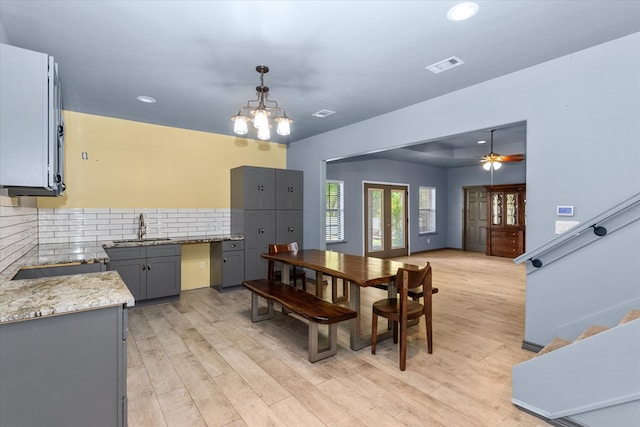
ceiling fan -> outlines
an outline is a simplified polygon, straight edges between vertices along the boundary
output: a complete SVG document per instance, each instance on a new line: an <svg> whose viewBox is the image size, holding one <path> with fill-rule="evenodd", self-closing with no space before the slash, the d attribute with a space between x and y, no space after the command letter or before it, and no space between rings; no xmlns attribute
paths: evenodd
<svg viewBox="0 0 640 427"><path fill-rule="evenodd" d="M499 170L503 163L512 162L519 162L525 159L524 154L502 155L493 152L493 136L495 129L491 129L491 140L490 153L484 156L481 161L483 164L483 168L488 171Z"/></svg>

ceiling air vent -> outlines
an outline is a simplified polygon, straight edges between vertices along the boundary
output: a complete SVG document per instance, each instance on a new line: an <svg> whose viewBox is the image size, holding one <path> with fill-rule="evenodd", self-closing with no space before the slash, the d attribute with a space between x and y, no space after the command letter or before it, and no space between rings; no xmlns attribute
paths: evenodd
<svg viewBox="0 0 640 427"><path fill-rule="evenodd" d="M425 68L435 74L437 74L450 69L458 66L464 64L464 61L457 57L454 56L436 63L426 67Z"/></svg>
<svg viewBox="0 0 640 427"><path fill-rule="evenodd" d="M320 110L317 112L312 114L312 116L319 118L324 118L333 114L335 114L335 111L328 110L326 109L322 109L324 110Z"/></svg>

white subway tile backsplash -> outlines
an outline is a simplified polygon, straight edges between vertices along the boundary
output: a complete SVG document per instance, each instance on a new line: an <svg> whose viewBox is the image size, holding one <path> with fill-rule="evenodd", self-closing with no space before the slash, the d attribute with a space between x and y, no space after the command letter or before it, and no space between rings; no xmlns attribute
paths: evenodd
<svg viewBox="0 0 640 427"><path fill-rule="evenodd" d="M70 241L91 241L129 239L137 237L140 212L145 215L146 237L173 237L230 234L230 209L180 208L87 208L83 210L57 208L38 210L39 243L48 243L63 242L59 239L66 238Z"/></svg>

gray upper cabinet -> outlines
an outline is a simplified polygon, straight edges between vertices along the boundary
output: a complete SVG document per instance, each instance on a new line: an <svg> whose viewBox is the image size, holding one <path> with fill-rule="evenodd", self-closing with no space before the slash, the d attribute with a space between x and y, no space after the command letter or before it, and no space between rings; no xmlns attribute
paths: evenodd
<svg viewBox="0 0 640 427"><path fill-rule="evenodd" d="M303 171L275 169L276 189L276 209L286 209L301 210L303 207Z"/></svg>
<svg viewBox="0 0 640 427"><path fill-rule="evenodd" d="M254 167L240 167L231 169L231 209L276 209L275 196L276 192L275 187L275 169Z"/></svg>
<svg viewBox="0 0 640 427"><path fill-rule="evenodd" d="M64 128L62 120L61 90L54 58L46 54L23 49L8 45L0 44L0 142L0 186L8 188L9 195L57 196L63 193Z"/></svg>

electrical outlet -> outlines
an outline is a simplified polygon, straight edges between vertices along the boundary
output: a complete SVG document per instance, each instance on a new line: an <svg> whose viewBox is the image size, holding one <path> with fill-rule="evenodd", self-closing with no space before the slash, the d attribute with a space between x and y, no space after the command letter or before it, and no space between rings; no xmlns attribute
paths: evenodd
<svg viewBox="0 0 640 427"><path fill-rule="evenodd" d="M428 238L427 241L427 243L430 243L430 238Z"/></svg>

